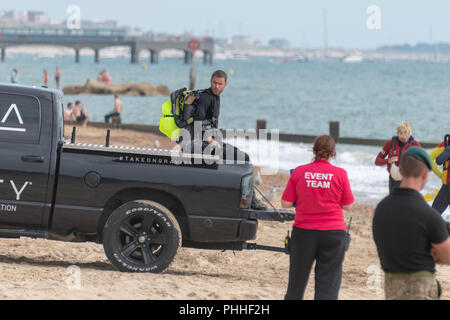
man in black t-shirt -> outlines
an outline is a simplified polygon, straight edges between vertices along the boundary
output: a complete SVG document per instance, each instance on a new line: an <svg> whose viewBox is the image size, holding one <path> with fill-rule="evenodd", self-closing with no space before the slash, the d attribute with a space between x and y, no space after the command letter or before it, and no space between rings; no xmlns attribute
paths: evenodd
<svg viewBox="0 0 450 320"><path fill-rule="evenodd" d="M385 272L385 289L386 299L438 299L440 289L435 277L435 263L450 264L450 244L446 224L437 211L429 207L419 192L425 186L429 172L432 168L432 162L430 157L423 149L416 147L411 147L404 153L400 165L400 172L403 178L400 188L396 189L376 207L373 223L373 235L382 267Z"/></svg>

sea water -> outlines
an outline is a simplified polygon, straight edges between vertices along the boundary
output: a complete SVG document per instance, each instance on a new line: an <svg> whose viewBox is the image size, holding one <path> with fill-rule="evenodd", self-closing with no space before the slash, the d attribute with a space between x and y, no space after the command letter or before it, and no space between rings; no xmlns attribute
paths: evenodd
<svg viewBox="0 0 450 320"><path fill-rule="evenodd" d="M200 61L194 61L197 72L196 88L207 88L213 70L222 69L229 73L229 83L221 98L220 127L224 129L255 129L257 119L265 119L269 130L278 129L283 133L315 135L328 134L330 121L340 121L340 135L344 137L376 138L390 140L395 133L397 124L401 121L408 121L412 124L414 137L420 141L439 143L450 129L448 123L448 106L450 99L450 63L425 63L400 61L382 62L344 63L339 62L275 63L269 58L251 58L247 61L217 60L211 65L205 65ZM99 64L95 64L93 56L81 56L81 64L76 64L73 56L47 57L7 54L6 62L0 64L0 82L8 82L12 68L19 69L19 84L39 86L43 84L43 69L48 70L51 88L56 86L53 77L56 66L61 70L61 86L84 84L88 78L96 78L99 72L105 69L111 74L114 83L135 82L149 82L155 85L166 85L172 90L188 87L190 66L179 58L161 58L159 64L151 65L146 59L135 65L124 58L101 58ZM375 157L382 147L338 145L335 164L347 170L357 202L374 204L388 194L388 174L385 168L374 166ZM122 123L157 125L161 116L161 106L169 97L121 97L124 103ZM274 167L286 172L296 166L310 162L312 158L312 144L302 144L280 143L279 160L275 161L252 154L255 165ZM65 103L81 100L94 121L104 121L104 115L113 109L113 97L98 95L64 96ZM440 187L440 180L431 173L425 193Z"/></svg>
<svg viewBox="0 0 450 320"><path fill-rule="evenodd" d="M316 135L329 132L329 121L340 121L341 137L352 137L389 139L393 136L398 122L407 120L412 124L414 136L420 141L440 142L449 127L447 114L450 97L450 63L384 62L343 63L339 62L281 63L272 63L270 58L251 58L247 61L216 60L213 65L205 65L200 61L196 61L197 75L196 88L208 88L211 73L217 69L233 73L229 78L229 84L221 99L220 127L225 128L255 128L257 119L267 119L268 129L279 129L284 133ZM151 65L146 59L137 64L132 64L125 58L101 58L99 64L95 64L93 56L81 56L81 64L75 64L73 55L51 58L40 58L29 55L18 55L12 56L7 54L6 61L0 64L0 82L8 82L12 68L19 69L20 84L40 86L43 82L43 69L49 73L50 87L56 86L53 77L56 66L61 69L61 86L84 84L88 78L96 78L99 72L105 69L111 74L114 83L147 81L155 85L166 85L173 90L189 86L189 65L184 64L183 59L161 58L159 64ZM158 124L161 114L161 106L167 97L123 97L124 109L122 117L123 123ZM104 114L113 109L113 97L97 95L68 96L64 102L81 100L90 113L93 121L104 121Z"/></svg>
<svg viewBox="0 0 450 320"><path fill-rule="evenodd" d="M352 190L355 196L356 202L366 204L375 204L388 195L388 185L389 175L385 166L375 166L375 159L377 155L381 150L381 147L361 146L338 144L336 148L336 157L332 159L331 163L346 170L350 181ZM238 141L237 146L248 153L254 165L274 169L272 170L266 170L268 175L279 172L287 174L290 170L302 165L313 162L312 144L298 143L288 143L280 142L278 154L274 156L266 147L266 145L260 142L260 146L255 146L255 142L252 144L247 141ZM424 195L432 192L441 187L441 179L430 172L428 183L422 192ZM432 152L428 148L427 152ZM264 180L264 173L262 177Z"/></svg>
<svg viewBox="0 0 450 320"><path fill-rule="evenodd" d="M375 166L375 158L382 148L370 146L361 146L338 144L336 148L336 156L330 163L346 170L356 202L360 204L375 205L389 194L389 175L385 166ZM313 144L279 143L279 158L274 162L272 155L267 149L266 143L254 143L252 144L247 141L238 141L237 145L248 153L254 165L274 169L266 173L271 174L278 172L287 173L291 170L301 165L307 164L313 161ZM441 187L441 179L437 177L434 173L430 172L429 179L425 187L420 193L424 195L435 192ZM450 222L450 207L442 214L445 220ZM285 186L273 186L274 188L282 191ZM431 148L426 151L431 152ZM432 202L427 203L431 206ZM264 181L264 174L262 178Z"/></svg>

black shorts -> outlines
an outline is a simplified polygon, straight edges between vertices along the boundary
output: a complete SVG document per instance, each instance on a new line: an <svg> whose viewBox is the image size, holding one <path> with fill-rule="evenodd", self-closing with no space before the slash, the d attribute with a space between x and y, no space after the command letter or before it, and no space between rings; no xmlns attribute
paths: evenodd
<svg viewBox="0 0 450 320"><path fill-rule="evenodd" d="M86 116L84 115L80 115L82 116L77 117L76 122L78 123L82 123L86 120Z"/></svg>

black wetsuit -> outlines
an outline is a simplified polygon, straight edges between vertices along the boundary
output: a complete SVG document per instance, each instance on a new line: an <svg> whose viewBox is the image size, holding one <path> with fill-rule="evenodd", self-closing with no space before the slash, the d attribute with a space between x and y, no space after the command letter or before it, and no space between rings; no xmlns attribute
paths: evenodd
<svg viewBox="0 0 450 320"><path fill-rule="evenodd" d="M220 113L220 97L213 94L212 89L206 89L200 96L200 97L196 103L195 108L193 114L194 121L201 122L202 130L202 137L197 136L196 138L194 135L194 125L190 125L188 128L191 135L194 139L203 140L203 134L208 130L214 129L218 129L218 121Z"/></svg>
<svg viewBox="0 0 450 320"><path fill-rule="evenodd" d="M250 160L248 155L233 146L223 143L221 132L219 136L218 126L220 113L220 97L213 94L211 88L204 90L195 104L193 115L194 123L185 128L189 131L191 138L191 142L202 142L202 150L205 150L209 146L208 142L204 141L204 134L210 130L214 130L217 132L211 131L211 137L221 144L222 148L219 153L217 150L211 152L212 155L223 154L223 159L228 159L227 154L233 153L232 160L240 160L249 162ZM193 130L196 125L199 129L201 126L201 130ZM182 143L181 139L180 143Z"/></svg>
<svg viewBox="0 0 450 320"><path fill-rule="evenodd" d="M250 162L250 157L246 153L231 145L222 142L222 134L218 130L218 126L220 111L220 97L213 94L211 88L204 90L196 102L192 116L194 119L194 123L185 128L189 131L191 141L184 141L182 136L178 142L184 150L190 149L192 153L195 153L195 144L201 144L201 149L203 154L218 155L226 162L230 161L239 163L246 162ZM216 130L216 133L211 132L211 137L221 145L221 148L218 150L206 141L204 141L204 135L209 130ZM264 210L267 208L258 200L254 194L252 199L251 208L258 210ZM193 128L197 127L197 133Z"/></svg>
<svg viewBox="0 0 450 320"><path fill-rule="evenodd" d="M441 188L432 205L432 207L440 212L441 214L446 211L447 208L450 204L450 185L446 184L444 184ZM443 165L446 161L450 160L450 146L447 146L441 154L436 159L436 163L439 165Z"/></svg>

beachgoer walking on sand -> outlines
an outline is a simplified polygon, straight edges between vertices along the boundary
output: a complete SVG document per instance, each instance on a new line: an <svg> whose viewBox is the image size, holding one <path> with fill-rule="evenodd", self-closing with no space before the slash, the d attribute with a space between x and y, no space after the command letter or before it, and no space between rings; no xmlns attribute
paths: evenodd
<svg viewBox="0 0 450 320"><path fill-rule="evenodd" d="M58 67L56 67L55 76L56 88L59 89L60 89L60 85L61 73Z"/></svg>
<svg viewBox="0 0 450 320"><path fill-rule="evenodd" d="M19 82L19 74L18 76L19 72L18 69L16 69L14 68L11 74L11 83L16 84Z"/></svg>
<svg viewBox="0 0 450 320"><path fill-rule="evenodd" d="M404 153L400 163L400 171L403 177L400 187L395 189L390 195L380 202L375 211L373 222L373 235L382 268L385 273L385 296L387 300L436 299L440 298L440 288L435 276L435 263L450 264L450 242L446 224L437 211L429 207L420 193L427 181L429 173L432 168L432 161L428 154L420 147L411 147Z"/></svg>
<svg viewBox="0 0 450 320"><path fill-rule="evenodd" d="M312 266L315 261L315 300L337 300L341 283L343 265L348 237L346 231L343 210L351 210L354 200L347 174L345 170L332 165L330 161L335 155L335 141L330 137L325 135L317 138L313 146L314 161L310 164L298 167L292 174L282 197L282 208L291 208L296 203L296 212L290 248L290 259L289 282L285 300L292 300L303 299L304 293L307 286Z"/></svg>
<svg viewBox="0 0 450 320"><path fill-rule="evenodd" d="M87 110L80 101L76 101L75 105L75 109L74 111L76 118L76 122L83 125L85 128L90 120L90 117L87 112Z"/></svg>
<svg viewBox="0 0 450 320"><path fill-rule="evenodd" d="M389 193L392 193L393 189L399 187L401 182L401 175L398 174L398 167L403 153L410 147L414 146L421 147L420 143L414 139L412 135L412 131L411 126L408 122L400 122L397 128L397 136L395 136L390 140L386 142L381 152L377 156L375 163L378 166L387 166L387 170L389 173Z"/></svg>
<svg viewBox="0 0 450 320"><path fill-rule="evenodd" d="M48 87L49 79L47 71L44 69L44 87Z"/></svg>
<svg viewBox="0 0 450 320"><path fill-rule="evenodd" d="M109 123L109 119L112 117L117 117L121 115L123 106L123 102L121 100L119 95L115 93L114 98L114 107L113 111L112 111L106 115L105 116L105 123Z"/></svg>

